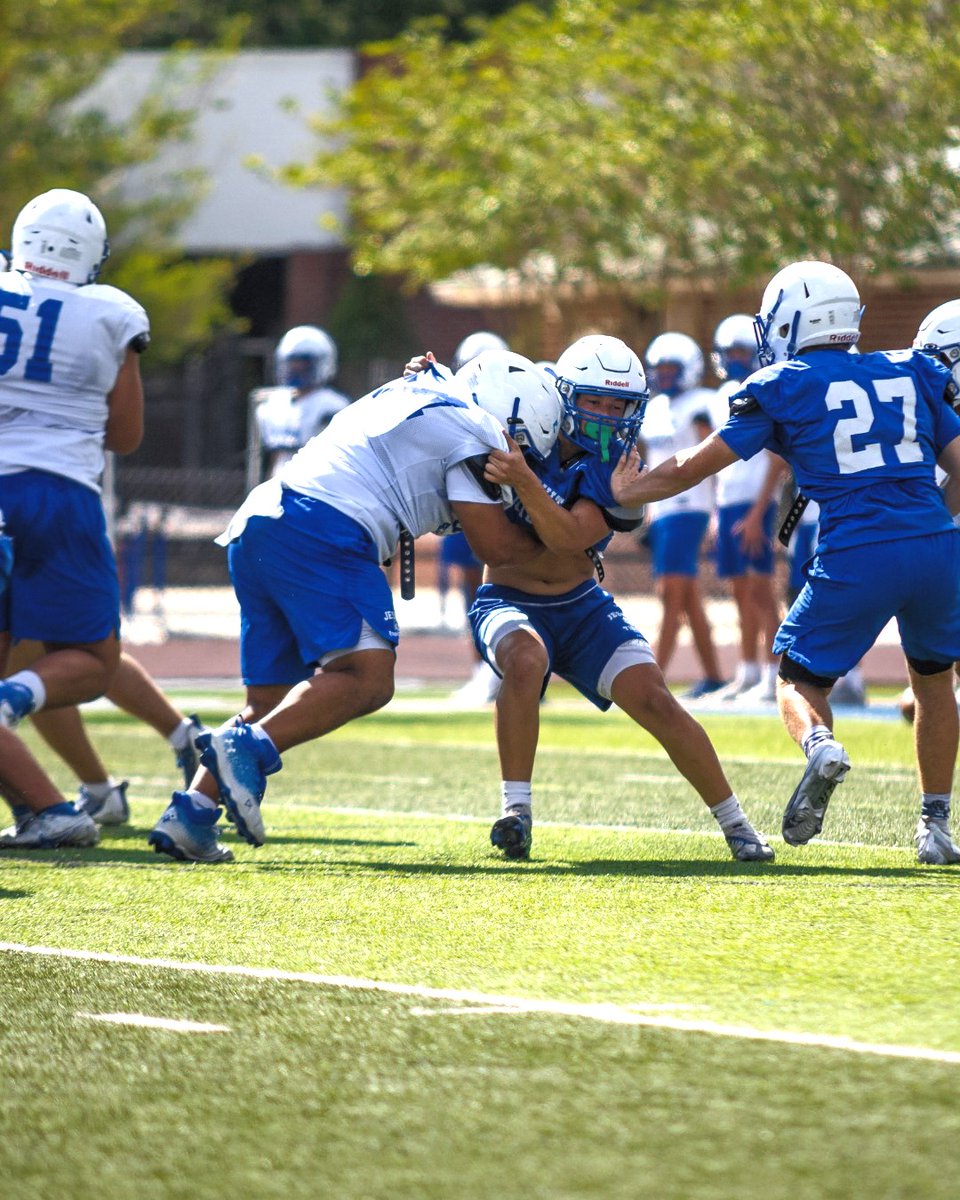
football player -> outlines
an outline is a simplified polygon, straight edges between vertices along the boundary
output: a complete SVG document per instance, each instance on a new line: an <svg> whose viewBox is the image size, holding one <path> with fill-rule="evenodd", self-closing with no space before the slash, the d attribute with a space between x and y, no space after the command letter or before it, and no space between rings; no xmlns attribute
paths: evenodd
<svg viewBox="0 0 960 1200"><path fill-rule="evenodd" d="M652 565L662 609L656 658L665 673L673 657L681 625L686 619L704 675L684 696L695 700L725 687L699 585L700 551L714 505L712 484L705 483L683 495L648 506L646 536L653 554ZM655 337L645 353L653 393L642 432L642 454L648 463L655 465L680 450L697 444L713 429L710 412L714 394L701 386L704 364L702 352L694 340L684 333L668 332Z"/></svg>
<svg viewBox="0 0 960 1200"><path fill-rule="evenodd" d="M764 292L756 324L762 370L751 376L732 399L730 420L702 444L640 475L636 455L621 463L613 488L620 504L642 503L683 492L740 458L749 458L765 447L781 455L792 468L800 490L820 505L820 537L806 582L779 629L773 649L781 655L777 698L786 730L806 754L807 767L785 810L781 832L790 845L803 845L820 832L830 796L849 771L851 759L834 735L829 695L834 682L858 662L891 618L896 618L917 705L916 750L921 789L921 816L914 836L920 863L960 863L949 825L953 773L958 744L958 715L953 693L953 664L960 656L960 535L935 479L937 463L952 477L960 471L960 419L953 408L958 386L947 366L919 349L851 355L859 337L863 309L854 280L833 264L808 260L791 264L773 277Z"/></svg>
<svg viewBox="0 0 960 1200"><path fill-rule="evenodd" d="M157 851L179 859L221 863L233 856L217 839L221 801L243 840L258 846L266 839L261 807L267 776L280 769L282 752L385 705L392 698L398 629L390 587L381 565L401 549L401 583L410 583L413 539L427 532L443 534L463 528L477 556L498 565L543 553L535 538L507 520L498 490L483 481L483 464L490 451L506 446L504 426L545 456L552 448L560 424L560 400L533 362L508 352L488 352L476 358L470 389L436 369L392 381L350 405L284 467L278 477L255 487L218 541L227 547L231 576L241 609L241 663L247 703L238 721L196 739L203 765L187 791L177 792L148 839Z"/></svg>
<svg viewBox="0 0 960 1200"><path fill-rule="evenodd" d="M589 335L570 345L556 361L556 387L563 400L563 426L555 451L546 462L534 460L515 444L489 455L485 478L505 488L512 501L508 514L522 527L533 529L549 551L538 558L489 565L470 615L477 646L503 679L496 707L496 733L502 774L501 815L491 830L491 842L510 858L528 858L532 842L532 778L539 733L539 704L552 672L567 680L602 711L615 704L656 738L717 819L733 856L742 861L771 861L774 853L748 820L730 786L705 731L670 693L650 646L594 577L602 574L601 554L616 530L635 530L643 516L636 506L621 506L610 491L615 466L637 439L649 395L642 363L624 342L611 336ZM470 385L470 364L461 373Z"/></svg>

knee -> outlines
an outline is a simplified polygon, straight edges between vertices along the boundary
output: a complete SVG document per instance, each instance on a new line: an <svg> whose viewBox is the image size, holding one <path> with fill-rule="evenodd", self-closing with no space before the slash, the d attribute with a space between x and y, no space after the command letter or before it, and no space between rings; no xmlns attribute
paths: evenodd
<svg viewBox="0 0 960 1200"><path fill-rule="evenodd" d="M543 646L530 640L525 644L513 648L502 659L498 657L497 662L503 676L504 685L524 690L535 690L539 695L548 666L548 656Z"/></svg>

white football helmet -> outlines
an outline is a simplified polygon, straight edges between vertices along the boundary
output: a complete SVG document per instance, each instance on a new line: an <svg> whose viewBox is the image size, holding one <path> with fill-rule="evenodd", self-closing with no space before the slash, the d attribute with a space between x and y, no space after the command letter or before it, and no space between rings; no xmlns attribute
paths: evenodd
<svg viewBox="0 0 960 1200"><path fill-rule="evenodd" d="M477 331L464 338L458 346L453 357L453 370L457 371L482 352L491 350L504 351L509 350L507 342L497 334L487 331Z"/></svg>
<svg viewBox="0 0 960 1200"><path fill-rule="evenodd" d="M616 436L630 448L637 439L649 396L645 374L638 356L620 339L605 335L588 335L571 344L560 356L555 365L556 387L563 401L563 434L576 444L608 462L610 441ZM618 397L626 401L622 417L607 416L579 407L578 396L583 394Z"/></svg>
<svg viewBox="0 0 960 1200"><path fill-rule="evenodd" d="M913 343L913 348L932 354L950 369L957 387L960 388L960 300L951 300L932 310L922 321Z"/></svg>
<svg viewBox="0 0 960 1200"><path fill-rule="evenodd" d="M338 367L337 348L331 337L323 330L313 326L299 326L291 329L282 337L275 351L275 375L277 384L290 387L298 391L304 391L327 384L336 374Z"/></svg>
<svg viewBox="0 0 960 1200"><path fill-rule="evenodd" d="M56 188L37 196L26 204L15 220L11 237L12 269L76 285L94 283L109 252L105 221L97 206L84 194L68 189Z"/></svg>
<svg viewBox="0 0 960 1200"><path fill-rule="evenodd" d="M542 463L549 457L558 437L563 413L560 397L544 373L533 362L514 352L494 349L481 352L459 369L455 377L472 395L476 403L497 418L504 429L524 451Z"/></svg>
<svg viewBox="0 0 960 1200"><path fill-rule="evenodd" d="M761 309L754 322L760 363L765 366L792 358L805 349L820 345L848 347L855 345L860 335L860 322L864 311L856 285L846 273L832 264L816 261L804 261L791 264L776 274L767 285L761 301Z"/></svg>
<svg viewBox="0 0 960 1200"><path fill-rule="evenodd" d="M672 396L688 391L698 386L702 380L704 368L704 356L699 346L690 336L677 332L667 332L655 337L646 351L646 363L656 390ZM658 368L667 364L673 364L678 368L674 378L658 381Z"/></svg>
<svg viewBox="0 0 960 1200"><path fill-rule="evenodd" d="M722 381L729 380L742 381L759 368L759 362L753 318L746 314L738 313L727 317L719 323L714 334L711 362L717 378ZM733 356L729 353L735 350L739 353Z"/></svg>

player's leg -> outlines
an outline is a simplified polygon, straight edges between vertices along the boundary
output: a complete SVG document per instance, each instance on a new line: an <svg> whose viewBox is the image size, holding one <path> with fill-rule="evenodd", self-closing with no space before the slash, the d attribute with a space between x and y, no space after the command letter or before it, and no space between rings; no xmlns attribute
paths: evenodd
<svg viewBox="0 0 960 1200"><path fill-rule="evenodd" d="M726 777L715 750L705 730L675 698L669 690L656 663L633 663L617 673L610 688L611 698L622 710L660 742L676 768L703 800L719 823L734 857L742 861L773 861L774 853L764 838L750 823Z"/></svg>
<svg viewBox="0 0 960 1200"><path fill-rule="evenodd" d="M494 586L481 588L471 611L471 622L476 644L487 659L495 663L502 680L496 701L495 728L501 776L501 811L490 832L491 844L510 858L528 858L532 842L533 812L532 780L540 726L540 702L551 672L552 657L541 620L523 609L512 594L509 599L502 598Z"/></svg>
<svg viewBox="0 0 960 1200"><path fill-rule="evenodd" d="M89 815L79 811L63 797L27 748L13 732L0 727L0 791L10 805L14 818L14 825L0 833L0 848L21 849L46 849L63 846L92 846L100 839L97 827Z"/></svg>
<svg viewBox="0 0 960 1200"><path fill-rule="evenodd" d="M100 825L122 824L129 819L129 806L126 796L127 782L118 782L111 777L86 728L77 706L69 705L58 708L46 708L31 715L31 722L45 742L72 771L79 782L79 793L76 803L78 809L86 812ZM25 639L18 642L11 648L10 664L13 671L29 668L44 651L41 643Z"/></svg>
<svg viewBox="0 0 960 1200"><path fill-rule="evenodd" d="M112 683L106 694L108 699L119 708L150 726L170 744L178 768L183 776L185 784L189 784L199 764L199 756L194 740L206 730L196 715L186 716L175 707L142 665L132 656L121 649L119 664Z"/></svg>
<svg viewBox="0 0 960 1200"><path fill-rule="evenodd" d="M936 865L960 863L960 850L953 840L950 828L951 803L954 769L960 735L960 722L953 690L953 668L930 674L922 674L911 666L910 677L915 703L914 737L921 792L921 812L915 835L919 861Z"/></svg>

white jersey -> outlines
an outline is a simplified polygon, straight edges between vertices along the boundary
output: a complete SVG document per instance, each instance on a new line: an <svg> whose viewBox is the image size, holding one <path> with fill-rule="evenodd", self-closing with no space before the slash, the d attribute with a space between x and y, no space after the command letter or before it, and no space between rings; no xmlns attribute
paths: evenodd
<svg viewBox="0 0 960 1200"><path fill-rule="evenodd" d="M0 276L0 365L0 474L36 468L69 477L99 492L104 463L104 437L108 413L107 396L113 387L131 341L149 330L148 318L142 307L127 294L110 286L94 284L77 287L15 271Z"/></svg>
<svg viewBox="0 0 960 1200"><path fill-rule="evenodd" d="M487 495L466 464L468 459L483 458L492 450L508 448L499 421L476 404L470 395L456 382L427 373L390 382L340 411L321 434L311 440L283 469L278 477L255 488L218 541L222 545L240 536L248 518L253 515L280 516L281 486L323 501L352 518L370 533L382 562L393 554L402 528L416 537L428 532L446 534L458 531L449 501L500 503Z"/></svg>
<svg viewBox="0 0 960 1200"><path fill-rule="evenodd" d="M716 474L716 501L718 508L753 503L759 495L766 478L771 459L770 451L762 450L748 460L737 460ZM725 425L730 415L729 399L743 389L742 381L728 380L714 394L711 407L711 417L714 428L718 429Z"/></svg>
<svg viewBox="0 0 960 1200"><path fill-rule="evenodd" d="M311 438L322 432L335 414L351 403L343 394L329 387L319 387L299 396L291 387L261 388L254 392L255 413L261 448L272 455L271 474L275 475Z"/></svg>
<svg viewBox="0 0 960 1200"><path fill-rule="evenodd" d="M648 402L640 435L646 447L645 460L652 469L681 451L697 446L702 439L697 423L702 418L709 423L714 392L709 389L697 387L670 397L661 392ZM706 479L688 490L672 497L646 505L647 516L649 523L664 516L683 512L712 513L714 492L712 479Z"/></svg>

